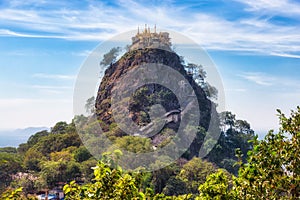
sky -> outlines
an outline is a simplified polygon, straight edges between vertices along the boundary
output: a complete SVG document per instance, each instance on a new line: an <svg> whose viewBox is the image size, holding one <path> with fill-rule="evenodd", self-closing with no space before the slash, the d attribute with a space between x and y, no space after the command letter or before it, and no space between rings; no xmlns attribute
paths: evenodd
<svg viewBox="0 0 300 200"><path fill-rule="evenodd" d="M145 24L155 25L161 29L176 31L188 37L205 49L215 64L222 80L226 99L226 109L235 113L237 118L247 120L258 134L265 134L267 130L279 128L275 109L279 108L286 113L300 104L300 2L293 0L217 0L175 1L171 0L163 1L141 1L127 0L111 1L77 0L72 1L48 0L0 0L0 130L22 128L36 126L45 126L50 127L59 121L70 121L73 116L73 97L74 85L81 66L89 54L101 43L123 32L135 30Z"/></svg>

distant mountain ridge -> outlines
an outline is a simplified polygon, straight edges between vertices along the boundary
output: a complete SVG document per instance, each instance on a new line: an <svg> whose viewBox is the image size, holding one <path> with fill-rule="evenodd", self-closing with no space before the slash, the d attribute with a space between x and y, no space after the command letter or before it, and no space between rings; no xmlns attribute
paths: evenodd
<svg viewBox="0 0 300 200"><path fill-rule="evenodd" d="M46 127L27 127L29 128L10 130L0 130L0 147L18 147L18 145L27 141L29 137L37 132L44 130L50 130L50 128Z"/></svg>

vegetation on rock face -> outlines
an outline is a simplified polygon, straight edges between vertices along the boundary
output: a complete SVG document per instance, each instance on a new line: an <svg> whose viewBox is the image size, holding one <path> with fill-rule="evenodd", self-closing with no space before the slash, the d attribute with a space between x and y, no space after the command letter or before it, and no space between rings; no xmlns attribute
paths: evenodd
<svg viewBox="0 0 300 200"><path fill-rule="evenodd" d="M221 199L295 199L300 197L300 176L299 161L300 153L299 149L300 137L300 107L289 116L287 117L279 111L280 129L278 133L270 131L264 140L259 141L256 136L247 148L254 148L247 152L248 158L243 155L247 149L235 151L238 156L237 163L240 167L237 176L231 175L226 171L216 168L224 162L213 164L195 157L191 161L181 158L174 164L150 173L139 169L135 171L124 171L117 164L118 156L122 156L117 152L111 159L110 154L106 154L101 162L97 163L83 146L73 137L77 135L71 132L73 124L58 123L56 127L65 127L57 129L53 132L40 132L30 138L26 144L20 145L17 152L9 148L1 149L0 156L2 199L27 199L26 194L45 188L50 188L61 182L73 181L65 187L65 192L69 198L77 196L79 200L84 194L86 199L96 199L100 197L120 199L124 198L149 199L210 199L214 198ZM219 142L220 148L227 148L227 153L231 155L237 143L230 143L236 136L239 142L244 137L246 138L253 134L246 122L235 119L233 113L222 113L226 116L223 121L224 126L223 135ZM139 147L140 141L130 140L137 152L145 148L145 144ZM127 144L126 137L114 140L122 147ZM94 176L90 168L96 165ZM15 190L9 189L4 191L4 188L18 188ZM21 172L20 177L16 178L17 172ZM84 182L87 184L82 185L77 183ZM53 146L48 149L47 144ZM57 142L50 143L53 139ZM235 137L230 134L235 133ZM64 143L59 141L69 141ZM241 141L239 145L243 146Z"/></svg>
<svg viewBox="0 0 300 200"><path fill-rule="evenodd" d="M29 138L27 143L21 144L17 150L6 148L2 149L0 166L1 184L2 192L6 187L17 188L23 187L23 194L35 193L40 190L50 189L73 180L79 183L93 183L94 176L92 168L98 163L81 143L79 137L74 131L74 123L67 124L63 122L58 122L50 132L45 131L39 132ZM210 163L210 162L195 158L189 161L181 157L176 163L151 173L134 173L134 178L138 181L136 186L139 192L142 188L146 196L146 191L154 197L157 193L156 199L161 199L170 196L196 192L198 184L203 183L207 175L215 171L216 165ZM121 148L124 148L134 152L147 152L152 150L151 139L130 136L120 137L111 137L115 144ZM73 119L84 126L87 118L83 116L79 116ZM159 165L170 158L162 158L159 162L152 164ZM171 129L166 129L163 135L168 135L172 134ZM111 124L110 128L112 132L111 135L115 134L115 126ZM198 132L204 132L200 128ZM15 195L20 194L19 190ZM194 169L198 172L194 174ZM122 173L128 173L123 170Z"/></svg>
<svg viewBox="0 0 300 200"><path fill-rule="evenodd" d="M125 53L117 62L111 64L106 70L98 91L96 102L96 107L95 112L99 120L103 121L106 124L111 124L115 122L112 116L111 105L111 101L112 89L117 80L129 71L134 70L144 63L159 63L168 66L183 75L189 82L195 92L199 102L199 109L201 113L201 119L199 119L199 125L206 129L209 125L210 114L212 108L210 100L206 96L205 92L186 71L185 66L181 62L180 58L176 53L158 49L140 49ZM149 116L143 117L142 110L147 111L151 105L161 102L166 111L174 110L179 108L178 101L176 98L176 94L173 94L169 89L157 84L149 84L138 89L133 96L131 101L130 110L133 114L134 121L138 124L142 124L149 121ZM103 128L106 132L108 129Z"/></svg>
<svg viewBox="0 0 300 200"><path fill-rule="evenodd" d="M59 122L49 131L41 131L31 136L26 143L19 145L18 149L4 148L0 151L1 182L0 186L3 190L8 187L21 188L24 194L33 193L40 190L49 189L71 181L70 188L80 188L82 196L86 187L81 187L80 183L86 183L89 188L100 190L94 183L102 181L99 172L93 174L91 167L95 166L97 162L83 145L76 132L75 123L79 129L93 134L82 136L89 137L87 141L91 147L97 148L99 132L94 128L99 124L107 132L103 133L117 146L131 152L138 153L153 151L153 146L159 147L166 145L175 134L178 124L164 127L159 137L143 138L129 136L120 129L110 116L110 104L111 91L107 88L111 88L115 80L128 70L144 62L151 62L165 64L180 72L190 83L195 91L200 105L201 117L198 127L188 127L196 130L196 137L191 146L176 163L160 169L151 173L142 172L125 172L119 168L115 169L109 164L101 161L97 166L98 170L111 173L108 177L113 176L116 182L110 182L117 187L122 184L116 198L124 198L121 192L131 193L131 197L144 198L143 195L156 199L175 198L170 196L175 196L185 195L181 198L191 197L190 193L196 194L198 185L204 182L207 175L216 171L216 167L224 167L230 170L233 166L233 152L235 147L239 147L237 139L232 147L228 144L232 137L227 137L230 130L225 128L223 142L218 143L219 148L215 150L218 156L212 154L203 160L193 157L198 155L199 149L203 142L210 119L211 109L215 109L208 98L207 87L205 80L206 75L203 69L191 76L185 70L193 65L185 66L176 53L160 50L148 49L129 52L114 64L120 48L116 48L104 56L101 65L111 66L107 69L100 87L96 101L96 108L94 107L95 101L94 97L87 100L86 111L91 114L96 113L100 119L93 124L86 123L91 119L82 115L74 118L72 123ZM149 84L138 89L132 97L130 107L135 122L142 126L149 123L149 106L160 103L167 111L179 108L178 100L170 90L158 84ZM160 166L171 158L162 156L154 165ZM236 132L236 122L234 118L233 124L230 128L231 132ZM226 158L232 162L223 166L222 161ZM228 155L221 154L225 149L232 154ZM108 191L102 194L101 198L114 191ZM14 194L18 196L20 192L19 188ZM243 136L244 132L240 131L237 135ZM246 149L250 147L243 143ZM86 194L92 193L88 189ZM19 176L14 175L19 171ZM130 187L126 188L129 183Z"/></svg>
<svg viewBox="0 0 300 200"><path fill-rule="evenodd" d="M127 177L126 180L131 182L124 184L127 186L111 187L116 189L106 195L100 197L104 199L109 197L109 196L118 199L120 194L123 194L130 185L132 189L128 193L130 198L143 199L149 198L170 199L180 199L184 197L184 193L179 190L185 190L186 194L185 198L190 199L194 198L199 199L278 199L295 199L300 197L300 176L299 159L300 153L299 149L300 137L300 106L298 110L292 112L291 117L288 118L279 111L280 122L281 126L279 133L275 134L272 130L268 133L264 140L260 141L255 137L253 141L254 149L249 151L248 163L243 163L241 151L237 151L241 167L237 177L233 176L231 177L229 173L219 168L216 173L211 173L215 168L197 158L193 159L184 165L177 176L173 178L169 178L169 184L165 189L169 194L171 190L175 190L175 194L181 193L181 196L167 196L163 194L159 194L151 196L152 192L144 193L138 193L136 181L128 172L124 172L118 167L112 170L101 162L97 167L95 171L96 175L96 182L87 188L92 188L96 186L98 190L97 195L102 194L101 187L105 193L109 183L102 180L114 170L119 176L111 176L112 179L118 182L120 177ZM72 196L79 195L75 192L86 191L77 185L66 185L64 191L73 191ZM95 194L92 192L87 194L93 197L87 199L98 199L93 198ZM197 187L199 191L198 196L193 190ZM80 197L84 197L81 193ZM127 199L127 196L122 197Z"/></svg>
<svg viewBox="0 0 300 200"><path fill-rule="evenodd" d="M238 171L238 166L234 164L238 161L235 150L239 148L242 154L242 159L245 163L247 159L247 152L253 148L253 143L251 142L254 138L254 132L251 128L249 123L247 121L243 120L236 119L235 115L232 113L227 111L220 114L221 134L217 143L212 150L207 156L207 159L212 162L217 164L220 168L224 168L228 171L236 175L237 175Z"/></svg>
<svg viewBox="0 0 300 200"><path fill-rule="evenodd" d="M111 49L108 53L104 54L103 58L100 63L100 65L105 66L107 66L115 62L119 52L121 51L121 48L119 47L115 47Z"/></svg>
<svg viewBox="0 0 300 200"><path fill-rule="evenodd" d="M202 68L193 64L184 65L181 58L173 52L168 52L161 50L146 49L128 53L115 63L116 58L120 49L116 48L104 56L101 64L109 66L99 88L97 99L93 97L88 99L86 109L89 114L95 113L99 120L88 124L92 117L76 116L71 123L59 122L49 131L41 131L31 136L26 143L22 144L17 148L0 148L0 189L1 199L35 199L29 195L41 190L47 190L56 187L63 187L67 199L195 199L293 199L300 198L300 108L292 112L291 116L287 117L278 110L281 128L277 134L270 130L264 140L259 141L247 121L237 119L233 113L229 112L220 113L216 121L220 123L219 130L221 134L216 144L212 139L204 140L206 136L211 113L217 114L211 99L216 98L217 91L205 81L206 73ZM162 168L171 158L164 155L150 165L157 166L157 170L149 173L141 167L131 171L126 171L121 168L118 163L122 154L121 150L103 154L102 159L98 162L91 154L100 142L99 133L95 127L99 125L104 129L105 134L118 148L136 153L150 152L167 144L176 133L176 122L171 126L165 126L158 137L146 138L131 136L121 130L111 116L110 103L111 91L114 81L127 71L144 62L160 63L170 66L185 76L189 81L195 91L200 105L201 118L198 126L190 127L186 131L195 130L196 136L190 147L180 158L170 165ZM139 88L133 96L129 106L131 110L133 120L140 126L147 125L150 121L148 112L151 105L160 104L167 110L180 108L175 95L168 89L156 84L150 84ZM81 134L92 149L87 150L83 145L76 131L75 122L79 131L92 133L88 135ZM216 146L202 159L198 157L200 147L209 148L212 144ZM195 70L199 69L190 76L186 70Z"/></svg>
<svg viewBox="0 0 300 200"><path fill-rule="evenodd" d="M207 130L211 122L213 122L215 127L218 127L218 119L210 119L214 116L217 116L214 103L209 100L207 88L208 88L208 84L205 80L206 75L203 69L196 73L195 77L192 76L186 71L192 64L186 66L181 59L175 52L171 52L160 49L137 49L139 50L130 51L126 53L117 61L109 66L106 70L99 88L95 104L95 114L102 123L100 125L103 131L107 132L110 138L114 140L116 139L111 137L121 137L135 133L124 133L117 125L113 131L107 127L110 125L115 125L114 117L112 115L112 107L111 105L112 91L116 82L129 71L138 69L139 65L147 63L156 63L168 66L182 75L189 83L193 89L198 101L200 118L196 119L196 123L199 123L199 127L195 127L196 129L201 128L205 131L197 132L197 136L184 156L185 158L190 159L198 155L201 146ZM134 123L140 127L145 127L151 123L150 114L149 114L153 105L160 105L164 108L166 112L182 109L176 96L171 90L159 84L152 83L150 84L144 85L136 90L129 101L129 118L131 118ZM180 120L165 124L161 131L152 136L150 141L153 146L160 147L166 145L170 140L171 136L164 135L167 129L171 129L176 132L180 124ZM163 76L167 76L167 74L160 74ZM215 96L216 93L210 93ZM89 105L89 100L86 104Z"/></svg>

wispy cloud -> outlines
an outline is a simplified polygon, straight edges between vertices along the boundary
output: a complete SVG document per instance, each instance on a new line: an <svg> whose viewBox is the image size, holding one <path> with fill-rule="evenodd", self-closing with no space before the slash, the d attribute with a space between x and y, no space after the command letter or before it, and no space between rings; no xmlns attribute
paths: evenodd
<svg viewBox="0 0 300 200"><path fill-rule="evenodd" d="M274 80L275 80L274 78L266 75L262 73L254 72L248 72L246 73L240 74L239 76L247 80L255 83L259 85L266 86L270 86L274 84Z"/></svg>
<svg viewBox="0 0 300 200"><path fill-rule="evenodd" d="M258 12L262 12L262 14L268 13L273 15L278 14L280 14L286 16L291 16L300 15L300 4L295 1L287 0L234 0L246 5L247 5L247 10L249 11Z"/></svg>
<svg viewBox="0 0 300 200"><path fill-rule="evenodd" d="M30 87L38 89L55 89L64 90L68 90L73 89L73 87L63 86L56 86L42 85L33 85Z"/></svg>
<svg viewBox="0 0 300 200"><path fill-rule="evenodd" d="M203 11L199 12L192 10L185 6L172 5L173 3L156 5L150 4L144 5L139 1L128 0L126 1L121 0L116 2L114 6L108 5L104 3L91 1L89 5L80 9L69 6L61 6L61 9L51 9L47 10L43 9L30 9L20 4L16 6L11 5L4 9L1 9L0 21L3 27L0 31L0 36L27 37L56 38L74 40L106 40L119 33L131 30L136 29L137 25L143 25L145 22L149 24L156 24L162 28L174 30L189 36L206 49L217 50L252 52L263 54L296 58L300 57L300 25L275 24L270 21L268 17L260 17L260 14L243 17L234 20L230 20L218 15L218 13L212 13ZM285 0L277 0L273 1L269 0L233 0L241 3L247 6L246 12L251 12L265 10L272 12L281 14L288 13L287 10L295 14L300 14L300 8L299 4ZM33 1L35 5L38 2ZM13 27L19 27L15 30Z"/></svg>
<svg viewBox="0 0 300 200"><path fill-rule="evenodd" d="M14 107L17 106L23 106L27 104L31 104L33 105L37 103L45 103L43 104L52 103L72 103L72 101L67 99L49 99L27 98L5 98L7 99L0 98L0 108Z"/></svg>
<svg viewBox="0 0 300 200"><path fill-rule="evenodd" d="M58 96L65 95L67 93L72 93L74 88L72 86L54 85L29 85L28 88L33 89L36 91L37 91L42 94L44 94L51 95L53 98L53 95L60 95Z"/></svg>
<svg viewBox="0 0 300 200"><path fill-rule="evenodd" d="M17 37L34 38L44 38L61 39L67 39L67 37L63 36L55 35L51 35L35 34L25 33L17 32L6 29L0 29L0 36L10 36Z"/></svg>
<svg viewBox="0 0 300 200"><path fill-rule="evenodd" d="M84 51L77 52L73 52L72 55L85 57L89 56L92 52L91 50L82 50Z"/></svg>
<svg viewBox="0 0 300 200"><path fill-rule="evenodd" d="M34 76L32 77L37 78L52 79L68 80L75 80L76 76L75 75L71 75L57 74L49 74L41 73L37 73L32 75Z"/></svg>
<svg viewBox="0 0 300 200"><path fill-rule="evenodd" d="M238 93L243 92L245 92L248 91L244 88L228 88L226 89L225 87L225 92L240 92Z"/></svg>
<svg viewBox="0 0 300 200"><path fill-rule="evenodd" d="M296 58L300 58L300 55L291 54L287 53L273 52L272 52L269 54L276 56L285 57Z"/></svg>
<svg viewBox="0 0 300 200"><path fill-rule="evenodd" d="M294 79L290 77L282 77L264 73L260 72L245 72L237 75L242 78L261 86L272 86L273 89L276 88L279 90L283 89L285 93L291 90L295 92L296 91L300 91L300 80L298 79Z"/></svg>

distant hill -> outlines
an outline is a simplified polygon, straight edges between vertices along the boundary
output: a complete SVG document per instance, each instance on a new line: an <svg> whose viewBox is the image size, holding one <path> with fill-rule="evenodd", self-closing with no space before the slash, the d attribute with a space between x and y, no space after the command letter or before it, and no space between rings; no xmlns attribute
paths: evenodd
<svg viewBox="0 0 300 200"><path fill-rule="evenodd" d="M27 141L29 137L37 132L44 130L51 130L47 127L27 127L29 128L21 129L10 130L4 131L6 130L0 130L0 147L9 147L7 146L14 147L18 147L18 145Z"/></svg>

